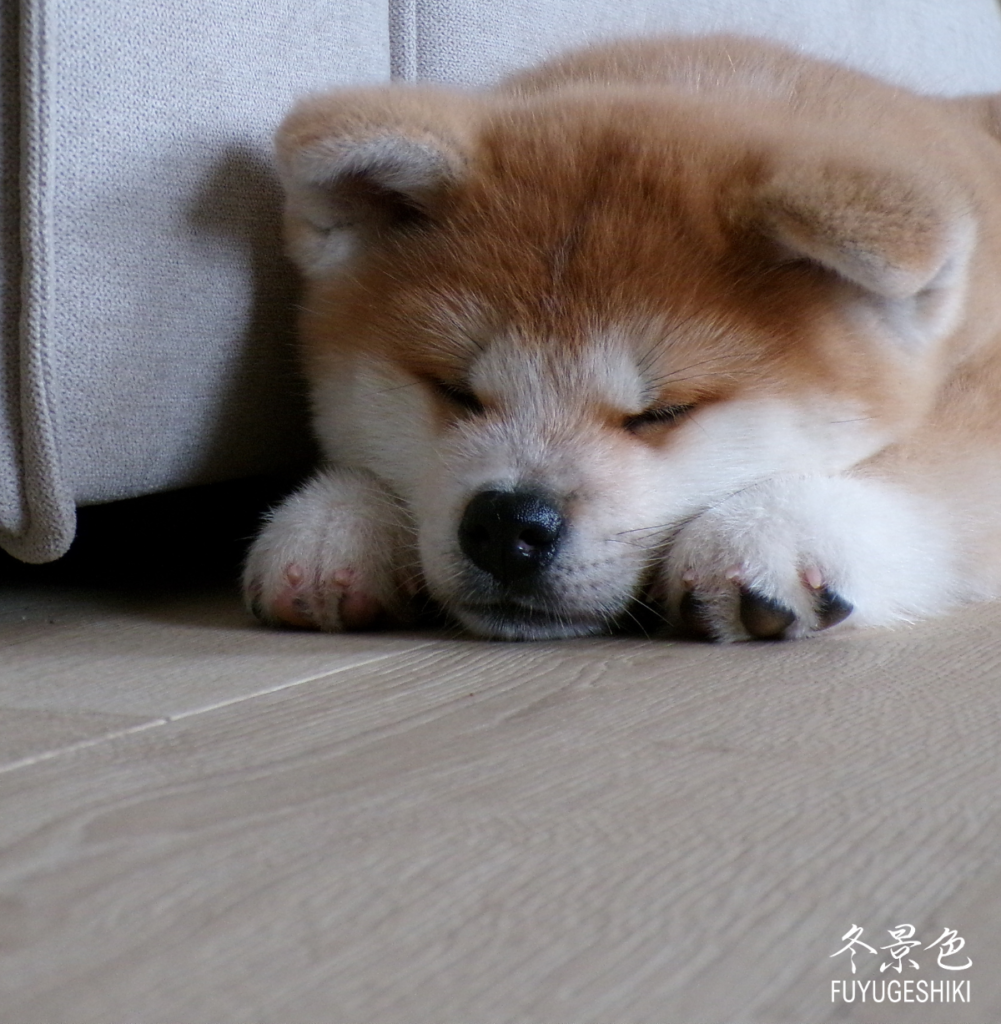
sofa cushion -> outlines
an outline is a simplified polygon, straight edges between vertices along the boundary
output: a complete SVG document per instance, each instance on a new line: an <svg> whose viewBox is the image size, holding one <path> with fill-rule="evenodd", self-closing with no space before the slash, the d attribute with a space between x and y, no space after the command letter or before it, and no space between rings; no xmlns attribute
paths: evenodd
<svg viewBox="0 0 1001 1024"><path fill-rule="evenodd" d="M294 283L280 251L277 194L270 169L270 134L295 95L334 84L388 78L479 83L585 39L668 31L745 31L784 40L920 88L945 93L1001 89L1001 13L994 0L817 0L796 5L784 0L294 0L133 0L22 0L22 11L7 3L0 18L1 104L5 128L0 136L0 320L6 335L0 354L0 546L26 561L58 558L72 540L76 506L281 469L307 452L302 383L295 376L289 335Z"/></svg>
<svg viewBox="0 0 1001 1024"><path fill-rule="evenodd" d="M19 351L6 346L10 390L0 426L0 464L7 465L0 508L0 542L20 558L39 562L58 556L73 538L74 506L269 471L304 453L306 429L288 346L292 277L282 255L277 219L278 198L270 170L271 132L296 94L349 81L383 79L389 75L388 18L381 0L284 0L197 0L193 2L74 0L73 4L31 0L22 11L23 43L19 68L9 66L14 40L6 40L7 72L19 75L23 101L24 173L21 182L23 302ZM5 261L8 283L17 271Z"/></svg>
<svg viewBox="0 0 1001 1024"><path fill-rule="evenodd" d="M600 0L391 0L393 64L397 78L480 84L574 44L596 39L666 32L699 33L718 31L752 34L791 44L809 53L835 59L910 87L934 93L953 94L1001 90L1001 9L995 0L800 0Z"/></svg>

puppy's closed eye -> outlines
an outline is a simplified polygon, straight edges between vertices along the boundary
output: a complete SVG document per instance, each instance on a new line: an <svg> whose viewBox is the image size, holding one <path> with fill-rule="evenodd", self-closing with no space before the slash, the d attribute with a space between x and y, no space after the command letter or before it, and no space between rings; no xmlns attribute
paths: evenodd
<svg viewBox="0 0 1001 1024"><path fill-rule="evenodd" d="M695 403L667 405L654 405L639 413L626 416L622 423L623 428L632 433L637 433L648 427L658 426L673 425L695 408Z"/></svg>
<svg viewBox="0 0 1001 1024"><path fill-rule="evenodd" d="M434 378L427 378L427 383L435 395L452 406L473 414L478 414L484 412L484 405L471 388L464 382L455 382Z"/></svg>

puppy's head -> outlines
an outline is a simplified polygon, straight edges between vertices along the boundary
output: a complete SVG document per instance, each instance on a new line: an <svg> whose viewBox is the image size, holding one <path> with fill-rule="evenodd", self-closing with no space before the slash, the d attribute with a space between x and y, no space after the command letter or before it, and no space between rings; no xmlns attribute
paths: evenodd
<svg viewBox="0 0 1001 1024"><path fill-rule="evenodd" d="M604 631L628 618L635 602L656 599L660 558L678 526L729 493L779 472L840 472L882 449L922 413L930 395L937 349L958 318L971 231L961 201L932 177L889 165L859 142L855 153L771 116L734 115L708 101L651 90L576 89L533 97L472 95L390 87L313 97L291 114L278 137L290 249L309 282L303 326L318 429L332 458L380 475L412 511L420 570L432 594L473 631L501 637L558 637Z"/></svg>

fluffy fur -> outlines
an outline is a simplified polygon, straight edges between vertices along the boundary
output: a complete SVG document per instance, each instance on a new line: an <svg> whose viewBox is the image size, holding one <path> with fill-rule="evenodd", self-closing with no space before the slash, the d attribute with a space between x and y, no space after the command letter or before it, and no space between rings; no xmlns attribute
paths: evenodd
<svg viewBox="0 0 1001 1024"><path fill-rule="evenodd" d="M277 135L289 247L307 282L301 337L318 435L329 464L273 514L249 554L244 581L249 604L265 621L334 630L408 619L428 597L469 630L492 638L564 637L617 629L651 608L670 626L720 640L803 636L821 629L911 621L999 593L1001 570L1001 96L946 100L915 95L854 72L753 40L711 37L622 43L571 54L481 93L398 85L336 92L301 101Z"/></svg>

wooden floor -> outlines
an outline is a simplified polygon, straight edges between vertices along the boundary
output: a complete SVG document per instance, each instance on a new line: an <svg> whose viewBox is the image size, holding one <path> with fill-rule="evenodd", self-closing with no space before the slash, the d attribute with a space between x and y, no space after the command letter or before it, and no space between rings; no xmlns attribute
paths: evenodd
<svg viewBox="0 0 1001 1024"><path fill-rule="evenodd" d="M0 607L0 1017L3 1024L696 1024L908 1021L915 1024L1001 1021L1001 608L982 608L918 630L775 645L709 646L628 639L506 645L418 634L337 637L261 630L248 622L229 588L162 594L20 584L5 589ZM887 930L905 922L928 944L948 927L964 937L972 968L948 972L924 949L899 978L970 981L971 1003L940 1006L831 1003L831 981L853 978L842 938L856 923L874 949L892 942ZM898 978L878 967L890 954L857 948L858 980Z"/></svg>

